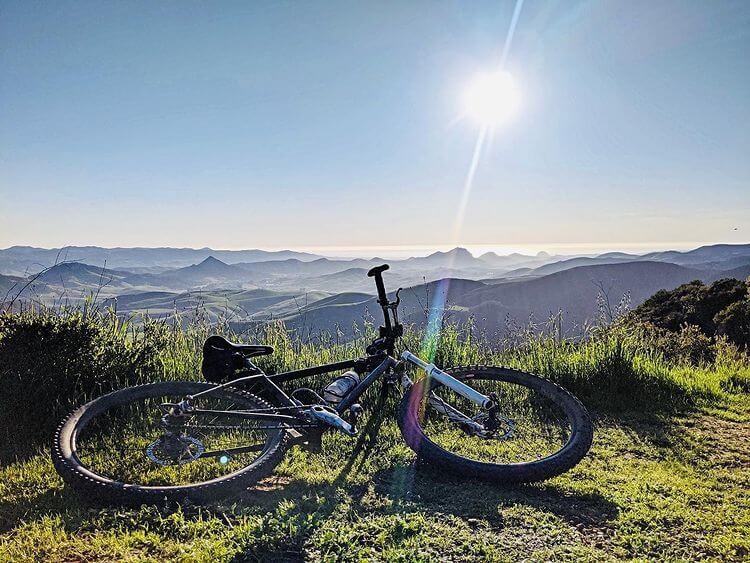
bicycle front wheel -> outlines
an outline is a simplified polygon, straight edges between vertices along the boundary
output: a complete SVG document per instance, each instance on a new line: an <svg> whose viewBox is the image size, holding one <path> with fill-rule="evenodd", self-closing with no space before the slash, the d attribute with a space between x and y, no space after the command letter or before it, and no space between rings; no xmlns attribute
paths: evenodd
<svg viewBox="0 0 750 563"><path fill-rule="evenodd" d="M510 368L486 366L455 367L446 372L487 396L493 396L498 408L491 417L486 410L429 377L418 380L405 395L400 405L398 420L404 439L422 460L445 467L460 475L482 478L504 483L530 482L544 480L568 471L584 457L592 444L593 432L591 420L584 406L572 394L548 380Z"/></svg>
<svg viewBox="0 0 750 563"><path fill-rule="evenodd" d="M210 502L241 491L271 472L281 460L287 445L287 431L282 427L262 421L233 418L220 415L190 418L166 431L162 419L165 404L179 402L187 396L211 389L215 385L196 382L163 382L122 389L100 397L84 405L68 417L57 430L52 449L52 457L56 469L66 482L85 498L106 503L133 504L188 500L200 503ZM268 409L272 406L252 394L225 388L195 400L197 408L215 411Z"/></svg>

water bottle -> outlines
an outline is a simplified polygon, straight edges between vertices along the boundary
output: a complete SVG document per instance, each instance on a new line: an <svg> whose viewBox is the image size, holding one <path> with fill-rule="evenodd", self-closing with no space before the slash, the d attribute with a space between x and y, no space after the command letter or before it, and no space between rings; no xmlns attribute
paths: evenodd
<svg viewBox="0 0 750 563"><path fill-rule="evenodd" d="M360 380L359 376L354 370L349 370L329 384L323 391L323 397L328 403L337 404L353 389L359 384Z"/></svg>

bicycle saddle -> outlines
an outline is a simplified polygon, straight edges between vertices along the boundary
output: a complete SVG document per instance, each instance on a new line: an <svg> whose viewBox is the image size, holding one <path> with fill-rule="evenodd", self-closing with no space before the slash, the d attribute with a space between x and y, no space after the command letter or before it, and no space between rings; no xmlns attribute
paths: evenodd
<svg viewBox="0 0 750 563"><path fill-rule="evenodd" d="M257 345L235 344L218 335L213 335L206 340L203 347L203 352L204 356L220 351L238 353L245 357L252 357L271 354L274 350L272 346L264 345Z"/></svg>

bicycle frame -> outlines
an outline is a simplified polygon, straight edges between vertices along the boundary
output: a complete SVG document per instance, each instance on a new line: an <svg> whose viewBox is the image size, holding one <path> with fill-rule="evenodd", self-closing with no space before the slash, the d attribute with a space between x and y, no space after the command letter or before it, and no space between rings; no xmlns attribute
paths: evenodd
<svg viewBox="0 0 750 563"><path fill-rule="evenodd" d="M388 355L382 355L355 360L350 360L339 362L271 375L259 373L235 379L211 389L195 394L185 399L190 402L204 396L209 396L221 389L230 386L235 387L249 384L260 385L276 399L275 410L291 409L301 411L316 405L304 405L294 399L280 387L279 383L288 382L315 375L321 375L355 367L357 365L369 364L374 366L367 373L366 377L335 407L335 412L340 415L346 412L365 391L374 384L385 374L400 362ZM260 420L288 423L300 422L299 416L238 410L234 411L214 411L192 408L186 411L193 415L221 415Z"/></svg>
<svg viewBox="0 0 750 563"><path fill-rule="evenodd" d="M266 421L289 425L294 428L295 423L306 422L300 416L305 410L319 405L302 405L281 389L277 383L292 381L313 375L319 375L353 367L359 363L366 362L375 364L362 381L350 391L347 395L334 409L337 415L341 416L354 405L357 399L386 374L393 371L403 363L389 355L385 355L356 360L350 360L272 375L261 373L239 378L212 389L194 395L188 398L191 401L202 396L207 396L222 388L250 383L264 385L265 389L273 394L279 403L273 410L294 410L295 414L288 415L245 410L219 411L190 408L190 415L227 416ZM435 366L424 361L406 350L401 358L423 369L428 377L432 377L443 385L486 409L493 407L493 401ZM408 389L413 381L403 373L400 382L403 387ZM458 416L468 417L453 409Z"/></svg>
<svg viewBox="0 0 750 563"><path fill-rule="evenodd" d="M388 300L381 273L389 268L385 265L370 269L368 276L375 278L378 295L378 304L382 307L385 324L380 327L380 336L367 347L368 356L354 360L349 360L272 375L265 374L246 358L246 366L253 371L253 375L238 378L187 398L181 403L172 407L177 407L176 414L204 415L220 415L267 421L294 426L295 423L309 426L311 415L321 423L325 422L350 434L357 433L352 426L341 417L356 404L357 399L386 374L401 374L400 384L408 389L413 383L404 373L404 362L408 362L422 369L431 378L485 409L494 409L494 401L438 368L407 351L403 352L401 361L395 358L395 341L403 335L403 327L398 321L399 289L393 302ZM352 368L359 374L366 375L338 404L332 407L326 404L303 404L292 396L297 390L288 396L278 384L311 376L324 374ZM288 410L293 414L241 410L233 411L215 411L196 409L189 404L194 399L208 395L228 386L236 386L250 383L263 385L266 391L272 395L276 402L273 410L280 411ZM430 396L430 402L436 403L438 410L451 410L451 416L472 425L472 420L452 407L448 407L439 398ZM352 413L354 421L356 422L356 413ZM389 383L397 383L394 378Z"/></svg>

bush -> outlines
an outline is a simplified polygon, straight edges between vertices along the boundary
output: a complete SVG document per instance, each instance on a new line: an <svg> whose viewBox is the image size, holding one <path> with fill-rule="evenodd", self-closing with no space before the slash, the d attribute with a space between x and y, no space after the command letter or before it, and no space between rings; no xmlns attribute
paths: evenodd
<svg viewBox="0 0 750 563"><path fill-rule="evenodd" d="M3 446L0 457L5 458L20 454L50 437L56 425L68 411L91 398L122 386L157 379L163 372L159 353L167 343L165 325L148 321L136 330L128 330L128 324L119 321L114 315L88 312L83 310L67 310L59 313L32 311L0 315L0 435Z"/></svg>
<svg viewBox="0 0 750 563"><path fill-rule="evenodd" d="M750 359L746 351L740 349L725 337L718 337L716 343L716 347L715 369L726 374L721 383L721 388L730 393L750 393Z"/></svg>
<svg viewBox="0 0 750 563"><path fill-rule="evenodd" d="M681 385L672 377L670 365L659 351L647 346L637 333L624 326L616 325L595 330L585 341L574 342L545 337L533 338L525 345L504 353L512 366L547 377L573 392L588 405L594 405L601 410L659 410L685 407L691 404L694 398L689 389Z"/></svg>
<svg viewBox="0 0 750 563"><path fill-rule="evenodd" d="M750 300L747 283L739 280L728 278L719 280L708 286L697 280L668 291L664 290L659 291L634 310L629 316L632 321L648 324L675 333L681 332L686 325L698 327L705 336L726 335L735 343L742 346L747 345L750 338Z"/></svg>
<svg viewBox="0 0 750 563"><path fill-rule="evenodd" d="M647 323L630 325L629 329L641 342L641 347L661 354L668 362L679 365L683 364L696 365L711 363L715 358L716 351L714 339L704 334L698 326L683 324L677 332L672 332Z"/></svg>
<svg viewBox="0 0 750 563"><path fill-rule="evenodd" d="M721 311L715 316L716 334L725 336L731 341L741 346L747 347L750 346L750 299L733 303Z"/></svg>
<svg viewBox="0 0 750 563"><path fill-rule="evenodd" d="M407 331L406 343L413 351L443 367L477 364L506 365L543 376L570 390L588 405L602 411L666 411L692 407L702 399L716 400L723 391L711 365L716 352L714 340L704 335L696 326L686 326L677 335L649 324L620 321L613 325L600 327L590 331L585 339L574 341L532 331L524 330L498 345L474 334L471 324L461 327L449 324L422 334L416 331ZM724 371L721 377L728 377L736 371L734 367ZM697 364L706 365L707 372L693 368Z"/></svg>

